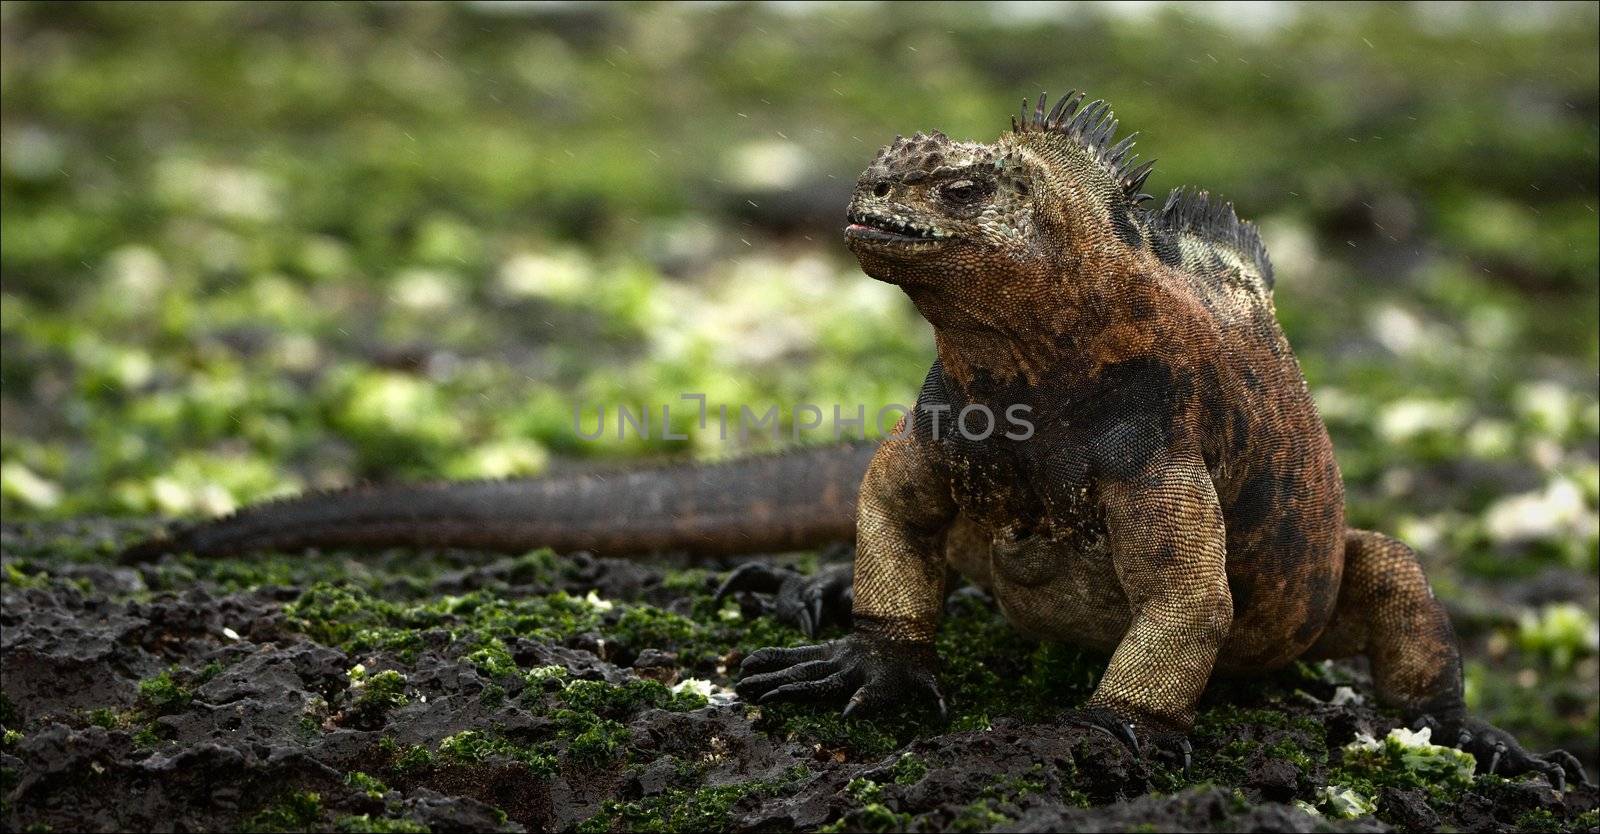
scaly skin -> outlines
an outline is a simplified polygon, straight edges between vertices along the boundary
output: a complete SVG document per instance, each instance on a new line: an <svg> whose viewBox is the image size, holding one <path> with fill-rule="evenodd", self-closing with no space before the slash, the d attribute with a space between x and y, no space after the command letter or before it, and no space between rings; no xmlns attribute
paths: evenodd
<svg viewBox="0 0 1600 834"><path fill-rule="evenodd" d="M1203 193L1174 192L1160 211L1145 210L1138 192L1150 168L1133 168L1129 141L1111 145L1116 123L1101 101L1079 109L1080 94L1045 112L1045 99L994 144L955 142L938 133L895 139L859 179L849 210L848 244L869 276L900 286L934 328L938 357L925 382L911 430L879 447L860 490L852 636L823 646L758 651L747 660L739 691L750 698L848 697L847 711L902 701L908 688L938 695L931 664L949 565L990 589L1007 619L1027 633L1108 650L1111 663L1078 719L1108 729L1137 748L1139 736L1182 746L1198 699L1214 669L1244 672L1278 668L1300 657L1368 656L1380 698L1437 727L1493 765L1547 772L1558 784L1577 762L1566 754L1532 757L1499 731L1464 716L1459 651L1448 620L1409 548L1380 534L1345 528L1342 482L1329 438L1273 310L1271 267L1254 229ZM981 411L963 436L951 418L974 406L999 416L1026 405L1036 432L1024 439L986 433Z"/></svg>

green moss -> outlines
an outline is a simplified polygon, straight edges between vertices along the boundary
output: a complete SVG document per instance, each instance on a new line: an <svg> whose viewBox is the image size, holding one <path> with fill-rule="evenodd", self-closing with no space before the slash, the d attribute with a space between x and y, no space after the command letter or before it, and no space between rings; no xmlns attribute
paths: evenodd
<svg viewBox="0 0 1600 834"><path fill-rule="evenodd" d="M180 712L187 708L192 698L192 692L179 684L175 678L176 666L153 677L140 681L138 688L140 702L148 710L156 715L168 715Z"/></svg>
<svg viewBox="0 0 1600 834"><path fill-rule="evenodd" d="M391 602L354 587L317 583L284 608L290 625L315 640L356 654L378 650L392 652L409 663L421 648L420 632L432 628L448 629L459 652L485 676L498 679L519 673L503 641L516 635L538 641L559 643L573 636L600 628L600 615L594 606L563 593L506 600L486 590L414 603Z"/></svg>
<svg viewBox="0 0 1600 834"><path fill-rule="evenodd" d="M640 605L627 608L610 631L618 641L636 650L651 647L657 648L674 646L688 642L695 636L698 629L696 622L683 616L649 605Z"/></svg>
<svg viewBox="0 0 1600 834"><path fill-rule="evenodd" d="M323 812L320 795L313 792L295 792L256 813L241 824L241 830L249 832L295 832L320 830L320 820Z"/></svg>
<svg viewBox="0 0 1600 834"><path fill-rule="evenodd" d="M776 703L750 709L746 713L754 715L756 728L785 739L820 744L825 749L850 751L859 759L869 759L885 755L902 746L902 736L908 741L917 734L918 727L914 718L901 715L878 716L872 718L842 717L835 705L815 705L788 703Z"/></svg>
<svg viewBox="0 0 1600 834"><path fill-rule="evenodd" d="M8 750L13 748L23 740L24 736L22 732L14 729L5 729L0 735L0 749L4 749Z"/></svg>
<svg viewBox="0 0 1600 834"><path fill-rule="evenodd" d="M388 791L388 787L380 780L370 775L360 771L353 771L346 774L345 780L347 785L366 794L369 798L380 799Z"/></svg>
<svg viewBox="0 0 1600 834"><path fill-rule="evenodd" d="M502 758L524 763L536 776L553 777L558 771L555 758L548 745L526 745L513 742L501 736L483 731L469 730L455 734L441 741L438 748L438 758L440 762L474 764L497 758Z"/></svg>
<svg viewBox="0 0 1600 834"><path fill-rule="evenodd" d="M309 742L317 738L323 731L323 722L310 715L305 715L300 717L296 725L296 734L304 741Z"/></svg>
<svg viewBox="0 0 1600 834"><path fill-rule="evenodd" d="M326 645L353 648L358 642L366 648L390 648L379 632L385 633L405 617L406 611L402 606L374 597L360 590L319 582L307 589L293 602L285 606L284 612L290 625L315 640Z"/></svg>
<svg viewBox="0 0 1600 834"><path fill-rule="evenodd" d="M144 751L153 750L162 744L163 739L157 729L157 725L152 723L141 726L132 734L131 741L136 749Z"/></svg>
<svg viewBox="0 0 1600 834"><path fill-rule="evenodd" d="M36 589L46 587L49 583L50 576L45 570L30 574L25 572L15 562L6 562L0 572L0 586L8 586L18 589Z"/></svg>
<svg viewBox="0 0 1600 834"><path fill-rule="evenodd" d="M367 814L342 816L335 820L333 830L339 832L350 832L350 834L425 834L431 830L426 825L409 819L379 817L375 818Z"/></svg>
<svg viewBox="0 0 1600 834"><path fill-rule="evenodd" d="M110 730L115 729L122 724L118 711L108 708L97 708L90 711L86 718L88 724Z"/></svg>
<svg viewBox="0 0 1600 834"><path fill-rule="evenodd" d="M564 686L567 678L567 671L565 667L553 665L530 668L524 675L524 690L521 696L524 700L535 698L547 691L556 691Z"/></svg>
<svg viewBox="0 0 1600 834"><path fill-rule="evenodd" d="M631 737L630 731L617 721L605 719L568 710L559 710L552 715L561 730L561 734L569 740L568 753L573 760L592 767L602 767L624 750Z"/></svg>
<svg viewBox="0 0 1600 834"><path fill-rule="evenodd" d="M513 559L505 579L512 585L550 585L560 576L562 566L567 564L548 548L541 548L524 554Z"/></svg>
<svg viewBox="0 0 1600 834"><path fill-rule="evenodd" d="M1513 823L1512 828L1517 831L1524 832L1559 832L1569 830L1567 826L1548 809L1535 809L1522 815ZM1570 830L1584 830L1575 827Z"/></svg>
<svg viewBox="0 0 1600 834"><path fill-rule="evenodd" d="M389 767L396 773L405 776L413 776L430 770L434 765L434 754L425 747L417 745L400 746L391 736L386 736L379 742L379 751L389 763Z"/></svg>
<svg viewBox="0 0 1600 834"><path fill-rule="evenodd" d="M747 796L774 796L784 794L810 773L803 765L795 765L776 780L756 780L718 787L704 787L693 790L669 789L657 795L630 802L607 800L599 813L579 824L577 830L585 834L602 834L614 831L647 832L698 832L725 831L730 828L732 805Z"/></svg>
<svg viewBox="0 0 1600 834"><path fill-rule="evenodd" d="M982 796L1007 801L1012 801L1021 796L1042 792L1046 787L1043 777L1043 764L1035 764L1026 775L1010 775L999 778L983 789Z"/></svg>
<svg viewBox="0 0 1600 834"><path fill-rule="evenodd" d="M706 706L706 698L687 690L675 693L660 682L646 679L629 681L621 685L615 685L600 681L580 680L571 681L560 692L559 699L570 709L581 712L590 712L612 717L623 717L644 709L654 708L677 712L689 711Z"/></svg>
<svg viewBox="0 0 1600 834"><path fill-rule="evenodd" d="M484 646L467 654L464 658L484 675L492 680L509 677L519 673L519 669L504 642L497 638L487 638Z"/></svg>
<svg viewBox="0 0 1600 834"><path fill-rule="evenodd" d="M1152 767L1152 781L1159 790L1176 791L1186 786L1210 783L1224 785L1241 784L1254 760L1264 758L1287 761L1309 774L1327 762L1325 727L1312 718L1296 715L1277 706L1255 707L1232 703L1230 693L1220 691L1208 696L1206 705L1199 712L1190 735L1197 752L1187 776L1173 763L1158 763ZM1275 687L1274 678L1255 682L1255 697L1276 697L1280 689ZM1237 738L1238 728L1244 726L1259 728L1252 738Z"/></svg>
<svg viewBox="0 0 1600 834"><path fill-rule="evenodd" d="M911 815L894 811L882 803L882 787L872 780L857 777L846 786L845 793L861 804L860 808L848 812L836 821L819 827L818 832L844 832L853 831L886 832L905 830L911 820Z"/></svg>
<svg viewBox="0 0 1600 834"><path fill-rule="evenodd" d="M845 788L845 793L858 802L863 803L870 803L879 801L882 796L882 787L873 780L859 777L850 781Z"/></svg>
<svg viewBox="0 0 1600 834"><path fill-rule="evenodd" d="M528 687L520 700L531 710L546 714L554 721L557 741L565 744L568 757L575 763L587 767L603 767L625 755L631 735L622 722L645 708L683 712L706 706L705 698L687 690L676 693L654 680L633 680L619 686L601 681L579 680L566 681L564 672L558 667L544 667L527 672Z"/></svg>
<svg viewBox="0 0 1600 834"><path fill-rule="evenodd" d="M983 799L963 807L951 822L950 830L956 832L985 832L999 829L1015 819L996 810L994 800Z"/></svg>
<svg viewBox="0 0 1600 834"><path fill-rule="evenodd" d="M409 702L405 692L407 681L404 675L394 670L385 670L374 675L361 677L351 683L355 694L348 712L351 719L357 723L366 726L381 725L391 711Z"/></svg>
<svg viewBox="0 0 1600 834"><path fill-rule="evenodd" d="M1456 749L1424 742L1416 735L1404 730L1394 730L1385 739L1354 742L1344 748L1342 760L1329 776L1329 784L1348 787L1368 797L1377 796L1381 788L1421 789L1434 801L1447 802L1472 784L1476 763L1472 755Z"/></svg>
<svg viewBox="0 0 1600 834"><path fill-rule="evenodd" d="M662 582L662 587L668 590L686 594L693 593L704 593L708 582L713 575L708 570L697 568L692 568L687 570L672 570L667 572Z"/></svg>
<svg viewBox="0 0 1600 834"><path fill-rule="evenodd" d="M881 803L869 803L833 823L820 826L816 831L825 833L858 831L875 832L893 832L905 830L913 818L907 813L896 812Z"/></svg>
<svg viewBox="0 0 1600 834"><path fill-rule="evenodd" d="M226 669L225 665L218 661L213 661L201 669L194 677L189 689L197 689L214 679Z"/></svg>
<svg viewBox="0 0 1600 834"><path fill-rule="evenodd" d="M891 774L896 784L905 785L910 785L920 781L928 771L928 766L922 759L909 752L902 755L891 768Z"/></svg>
<svg viewBox="0 0 1600 834"><path fill-rule="evenodd" d="M1313 807L1326 816L1336 819L1356 819L1370 815L1377 810L1376 800L1373 795L1361 789L1337 783L1319 788L1316 793L1317 804Z"/></svg>

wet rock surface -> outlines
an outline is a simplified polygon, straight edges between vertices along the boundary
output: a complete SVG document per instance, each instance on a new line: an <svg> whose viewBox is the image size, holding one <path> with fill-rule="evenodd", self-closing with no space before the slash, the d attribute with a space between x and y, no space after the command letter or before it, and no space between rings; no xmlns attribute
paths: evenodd
<svg viewBox="0 0 1600 834"><path fill-rule="evenodd" d="M176 558L137 568L111 566L104 553L131 528L107 522L4 527L3 659L3 823L5 830L385 830L389 831L830 830L1213 831L1594 830L1596 790L1555 791L1541 778L1428 782L1411 773L1353 770L1343 752L1357 738L1384 736L1398 720L1364 703L1360 671L1333 667L1306 668L1265 680L1214 683L1193 734L1196 761L1190 772L1152 752L1140 759L1102 732L1062 723L1054 714L1080 702L1102 660L1016 638L982 597L967 594L952 612L946 658L953 715L944 725L923 710L869 721L842 720L828 706L755 709L731 696L729 671L752 647L804 638L759 615L759 598L712 605L717 569L674 569L583 557L383 554L375 557L311 556L211 563ZM1328 789L1351 789L1375 809L1354 813Z"/></svg>

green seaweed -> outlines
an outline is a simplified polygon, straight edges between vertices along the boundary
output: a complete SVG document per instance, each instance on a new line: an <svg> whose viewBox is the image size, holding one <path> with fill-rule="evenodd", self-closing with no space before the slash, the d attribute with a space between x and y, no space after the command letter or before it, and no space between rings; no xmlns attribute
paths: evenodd
<svg viewBox="0 0 1600 834"><path fill-rule="evenodd" d="M141 704L155 715L168 715L180 712L187 708L192 698L192 690L180 684L174 676L180 671L175 667L163 671L151 678L140 681L138 691Z"/></svg>
<svg viewBox="0 0 1600 834"><path fill-rule="evenodd" d="M928 766L926 762L914 754L908 752L901 755L891 768L890 772L895 783L901 785L911 785L921 780L928 773Z"/></svg>
<svg viewBox="0 0 1600 834"><path fill-rule="evenodd" d="M556 759L545 745L527 745L516 743L494 733L474 730L466 730L442 740L438 746L437 762L476 764L495 758L505 758L525 764L534 775L542 777L554 776L557 772Z"/></svg>
<svg viewBox="0 0 1600 834"><path fill-rule="evenodd" d="M583 834L603 834L614 831L657 832L708 832L729 830L732 820L731 809L736 802L748 796L770 797L784 794L810 774L804 765L794 765L778 778L769 780L755 780L722 786L708 786L690 790L671 788L658 795L627 802L607 799L600 812L580 823L577 830Z"/></svg>
<svg viewBox="0 0 1600 834"><path fill-rule="evenodd" d="M333 831L351 834L425 834L430 830L426 825L412 820L400 818L376 817L366 814L341 816L334 821Z"/></svg>
<svg viewBox="0 0 1600 834"><path fill-rule="evenodd" d="M347 712L349 719L360 725L381 725L390 712L406 704L409 700L405 693L407 682L405 676L396 670L385 670L372 675L366 675L363 670L361 675L352 675L351 691L355 693Z"/></svg>
<svg viewBox="0 0 1600 834"><path fill-rule="evenodd" d="M21 590L43 588L48 586L50 577L47 571L41 570L31 573L25 572L20 566L13 562L6 562L0 570L0 587L9 587Z"/></svg>
<svg viewBox="0 0 1600 834"><path fill-rule="evenodd" d="M302 791L291 793L249 817L240 824L240 830L248 832L261 832L268 834L275 832L298 832L319 830L323 811L321 796L314 792Z"/></svg>
<svg viewBox="0 0 1600 834"><path fill-rule="evenodd" d="M382 781L366 773L359 771L353 771L346 774L345 779L347 785L365 794L369 799L381 799L389 789Z"/></svg>

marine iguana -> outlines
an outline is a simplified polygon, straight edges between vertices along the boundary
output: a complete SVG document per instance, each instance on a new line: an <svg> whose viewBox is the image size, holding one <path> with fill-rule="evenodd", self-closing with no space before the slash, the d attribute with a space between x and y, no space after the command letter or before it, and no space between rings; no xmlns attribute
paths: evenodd
<svg viewBox="0 0 1600 834"><path fill-rule="evenodd" d="M938 132L896 138L859 178L848 211L847 243L868 276L900 286L934 329L937 352L912 418L876 448L858 445L734 461L725 465L523 480L357 488L264 504L130 547L127 560L186 550L203 556L309 547L459 546L516 552L540 546L618 554L667 549L744 553L809 547L855 534L854 575L836 570L808 579L753 563L735 572L721 589L777 589L779 614L810 633L849 606L852 632L828 644L757 651L744 660L737 692L755 702L787 698L847 700L846 714L938 694L933 638L953 571L990 592L1009 621L1028 634L1106 650L1112 659L1091 700L1068 718L1107 731L1138 752L1142 741L1189 755L1185 735L1211 673L1268 670L1301 659L1367 656L1379 697L1473 753L1491 773L1543 772L1560 788L1569 771L1587 782L1582 766L1566 751L1532 755L1504 732L1465 714L1458 642L1410 547L1380 533L1346 528L1342 482L1328 435L1272 307L1273 267L1254 228L1204 191L1174 190L1159 210L1143 206L1151 162L1136 166L1131 135L1113 144L1117 124L1108 105L1074 92L1047 109L1043 94L995 143L956 142ZM953 420L975 407L1001 412L1018 404L1030 408L1037 431L1025 440L966 431Z"/></svg>

